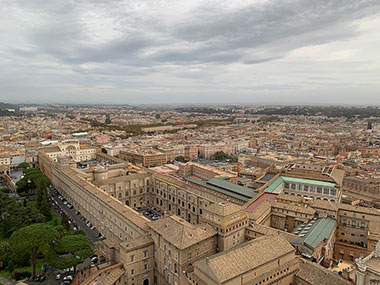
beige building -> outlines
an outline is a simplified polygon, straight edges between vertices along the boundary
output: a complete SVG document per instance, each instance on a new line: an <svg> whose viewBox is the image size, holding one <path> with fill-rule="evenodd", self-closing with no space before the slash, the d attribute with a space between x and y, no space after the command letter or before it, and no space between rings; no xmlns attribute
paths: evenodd
<svg viewBox="0 0 380 285"><path fill-rule="evenodd" d="M217 245L216 238L216 233L209 224L193 225L176 216L170 216L148 224L152 238L155 244L155 268L158 278L155 284L185 284L186 278L183 271L188 271L192 266L193 263L202 258L206 257L215 253Z"/></svg>
<svg viewBox="0 0 380 285"><path fill-rule="evenodd" d="M356 259L356 272L355 279L356 285L371 285L380 284L380 240L376 245L376 246L372 253L365 257Z"/></svg>
<svg viewBox="0 0 380 285"><path fill-rule="evenodd" d="M77 140L68 140L66 141L54 143L50 146L43 147L41 150L49 157L54 161L57 162L59 157L66 156L71 158L75 162L87 161L92 160L96 158L96 147L88 145L82 144Z"/></svg>
<svg viewBox="0 0 380 285"><path fill-rule="evenodd" d="M188 273L189 279L191 283L199 285L206 285L229 284L233 285L244 284L251 284L255 285L264 284L293 284L294 276L298 268L298 263L295 253L295 249L280 235L272 235L263 237L249 241L227 251L210 256L195 263L193 272Z"/></svg>

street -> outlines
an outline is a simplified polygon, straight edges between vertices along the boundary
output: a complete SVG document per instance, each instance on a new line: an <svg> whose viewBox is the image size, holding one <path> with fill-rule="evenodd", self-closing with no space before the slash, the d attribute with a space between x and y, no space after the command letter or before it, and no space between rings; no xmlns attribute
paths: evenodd
<svg viewBox="0 0 380 285"><path fill-rule="evenodd" d="M78 229L82 229L85 232L86 236L92 243L99 240L98 236L99 232L98 233L97 229L92 230L85 224L87 220L80 214L76 214L76 210L74 207L70 209L64 203L64 199L62 200L58 198L59 194L53 187L49 187L50 194L52 207L53 211L61 218L63 218L61 212L65 213L71 223L70 228L74 233L74 224Z"/></svg>

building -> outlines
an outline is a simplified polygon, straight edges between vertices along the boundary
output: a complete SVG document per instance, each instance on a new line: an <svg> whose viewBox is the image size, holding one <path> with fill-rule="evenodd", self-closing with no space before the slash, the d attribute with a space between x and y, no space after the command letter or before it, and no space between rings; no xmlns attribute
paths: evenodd
<svg viewBox="0 0 380 285"><path fill-rule="evenodd" d="M235 284L293 284L294 276L298 269L298 263L295 253L295 249L280 235L272 235L263 237L249 241L227 251L210 256L199 261L194 264L194 271L188 274L190 282L200 285Z"/></svg>
<svg viewBox="0 0 380 285"><path fill-rule="evenodd" d="M365 285L370 284L368 285L380 284L380 240L376 245L375 249L369 255L364 258L360 258L356 259L355 264L356 262L356 266L355 279L356 285Z"/></svg>

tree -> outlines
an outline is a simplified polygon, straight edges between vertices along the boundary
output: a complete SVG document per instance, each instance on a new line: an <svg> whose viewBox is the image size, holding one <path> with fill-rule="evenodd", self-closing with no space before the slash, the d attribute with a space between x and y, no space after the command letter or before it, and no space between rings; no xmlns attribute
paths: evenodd
<svg viewBox="0 0 380 285"><path fill-rule="evenodd" d="M4 241L0 243L0 268L7 267L11 259L12 253L12 251L10 247L8 242L4 242Z"/></svg>
<svg viewBox="0 0 380 285"><path fill-rule="evenodd" d="M81 263L87 258L93 254L93 250L90 242L84 235L66 235L55 244L49 252L47 256L50 264L57 268L62 269L72 267L76 268L77 265Z"/></svg>
<svg viewBox="0 0 380 285"><path fill-rule="evenodd" d="M33 271L33 275L37 274L36 273L37 254L43 249L47 247L57 236L57 233L54 228L48 225L39 223L38 224L34 224L24 227L13 233L9 240L10 247L15 254L21 254L26 252L30 252L32 260Z"/></svg>
<svg viewBox="0 0 380 285"><path fill-rule="evenodd" d="M23 227L27 226L34 223L40 223L45 221L44 217L35 207L29 206L25 207L22 203L17 203L13 197L10 197L6 194L0 192L0 226L3 236L6 238L10 237L12 233Z"/></svg>
<svg viewBox="0 0 380 285"><path fill-rule="evenodd" d="M47 221L51 219L51 212L50 205L48 201L48 196L47 191L48 181L45 180L41 178L36 181L36 186L37 186L36 190L37 202L37 208L44 216Z"/></svg>
<svg viewBox="0 0 380 285"><path fill-rule="evenodd" d="M30 167L29 163L25 162L22 163L19 164L19 166L18 164L16 168L25 170L26 169Z"/></svg>
<svg viewBox="0 0 380 285"><path fill-rule="evenodd" d="M69 231L70 227L69 221L67 216L64 212L62 216L61 224L66 231Z"/></svg>

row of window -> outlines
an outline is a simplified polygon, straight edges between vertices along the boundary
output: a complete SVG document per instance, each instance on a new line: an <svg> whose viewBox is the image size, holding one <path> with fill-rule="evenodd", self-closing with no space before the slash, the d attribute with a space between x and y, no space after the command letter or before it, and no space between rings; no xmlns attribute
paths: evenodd
<svg viewBox="0 0 380 285"><path fill-rule="evenodd" d="M318 193L320 194L336 196L337 194L337 190L334 188L329 188L317 186L308 185L298 184L289 183L285 182L284 186L286 190L287 189L296 190L313 193Z"/></svg>

